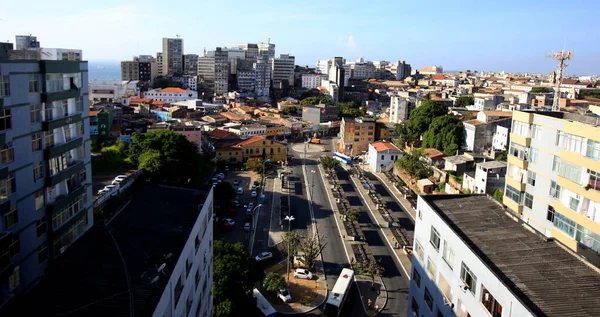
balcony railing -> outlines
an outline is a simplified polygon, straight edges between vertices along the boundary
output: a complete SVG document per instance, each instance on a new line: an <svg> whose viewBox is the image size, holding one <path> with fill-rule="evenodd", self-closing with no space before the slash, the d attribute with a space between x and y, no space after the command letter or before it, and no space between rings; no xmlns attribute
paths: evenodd
<svg viewBox="0 0 600 317"><path fill-rule="evenodd" d="M81 121L82 121L82 114L78 113L69 116L57 119L51 119L47 121L44 121L42 125L43 131L49 131L63 126Z"/></svg>
<svg viewBox="0 0 600 317"><path fill-rule="evenodd" d="M61 182L80 172L84 167L83 161L75 161L71 164L69 164L67 168L59 172L54 175L48 176L46 179L46 187L52 187Z"/></svg>
<svg viewBox="0 0 600 317"><path fill-rule="evenodd" d="M67 142L58 145L54 144L51 148L46 148L44 151L44 159L47 160L59 156L64 153L80 146L83 144L83 137L81 136L71 138L67 139Z"/></svg>

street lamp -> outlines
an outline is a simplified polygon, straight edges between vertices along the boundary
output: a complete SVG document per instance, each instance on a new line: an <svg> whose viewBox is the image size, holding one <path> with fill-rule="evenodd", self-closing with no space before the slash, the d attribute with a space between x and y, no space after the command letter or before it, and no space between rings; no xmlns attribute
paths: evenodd
<svg viewBox="0 0 600 317"><path fill-rule="evenodd" d="M261 207L262 205L263 204L259 204L253 208L251 212L251 218L252 216L251 222L252 226L251 233L252 234L256 232L255 223L255 219L254 214L257 208ZM249 246L250 250L250 254L252 254L253 248L254 236L251 236L249 241L250 241ZM244 207L247 208L246 204Z"/></svg>
<svg viewBox="0 0 600 317"><path fill-rule="evenodd" d="M270 163L271 160L270 159L266 159L263 163L262 173L261 186L261 197L264 192L265 185L265 175L266 163Z"/></svg>
<svg viewBox="0 0 600 317"><path fill-rule="evenodd" d="M283 219L286 221L288 221L288 248L287 253L288 257L287 262L287 282L289 286L289 265L290 259L289 261L290 251L290 235L291 221L295 220L296 219L292 216L287 216Z"/></svg>
<svg viewBox="0 0 600 317"><path fill-rule="evenodd" d="M311 206L314 200L314 195L313 197L314 192L315 182L315 176L316 172L315 170L311 170L312 175L312 179L311 194Z"/></svg>

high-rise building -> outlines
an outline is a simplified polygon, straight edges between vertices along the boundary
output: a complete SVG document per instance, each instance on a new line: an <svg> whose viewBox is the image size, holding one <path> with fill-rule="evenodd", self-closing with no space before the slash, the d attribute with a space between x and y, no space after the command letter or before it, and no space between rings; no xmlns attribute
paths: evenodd
<svg viewBox="0 0 600 317"><path fill-rule="evenodd" d="M137 58L139 65L138 64L139 72L139 80L143 82L150 83L158 76L158 69L157 60L153 56L149 55L141 55Z"/></svg>
<svg viewBox="0 0 600 317"><path fill-rule="evenodd" d="M328 76L325 74L307 73L301 75L301 87L303 88L312 89L316 88L320 86L323 80L327 80Z"/></svg>
<svg viewBox="0 0 600 317"><path fill-rule="evenodd" d="M255 86L255 92L258 97L264 97L269 96L270 87L271 81L271 68L269 63L265 56L264 58L258 58L254 66L256 79Z"/></svg>
<svg viewBox="0 0 600 317"><path fill-rule="evenodd" d="M600 287L600 273L573 252L538 233L506 211L502 205L489 196L483 195L420 195L417 202L409 292L407 317L420 316L430 317L439 316L516 316L523 317L546 316L600 316Z"/></svg>
<svg viewBox="0 0 600 317"><path fill-rule="evenodd" d="M338 145L338 151L344 154L352 156L360 155L364 152L368 151L369 144L375 141L375 129L376 123L375 119L358 117L359 118L347 118L345 116L342 120L340 130L341 136Z"/></svg>
<svg viewBox="0 0 600 317"><path fill-rule="evenodd" d="M587 116L573 113L553 112L530 112L514 111L508 156L508 163L503 203L517 216L532 227L548 237L552 237L585 257L596 265L600 267L600 121L597 116Z"/></svg>
<svg viewBox="0 0 600 317"><path fill-rule="evenodd" d="M157 52L156 58L157 62L158 76L163 76L165 75L164 70L163 63L163 59L162 52Z"/></svg>
<svg viewBox="0 0 600 317"><path fill-rule="evenodd" d="M375 66L371 62L365 61L362 57L355 62L350 62L345 64L345 74L346 80L350 79L359 79L374 78L375 72Z"/></svg>
<svg viewBox="0 0 600 317"><path fill-rule="evenodd" d="M390 99L390 122L396 123L400 123L405 121L409 119L410 111L416 107L416 101L411 97L406 98L398 96L392 96Z"/></svg>
<svg viewBox="0 0 600 317"><path fill-rule="evenodd" d="M330 59L326 60L321 60L317 61L316 66L316 71L320 74L325 74L327 75L331 66L332 66L332 60Z"/></svg>
<svg viewBox="0 0 600 317"><path fill-rule="evenodd" d="M214 67L215 71L214 80L214 94L223 95L227 93L228 91L229 73L230 75L229 65L228 52L219 47L218 46L214 52Z"/></svg>
<svg viewBox="0 0 600 317"><path fill-rule="evenodd" d="M266 43L259 43L258 46L258 53L259 57L265 57L270 60L271 59L275 58L275 44L270 43L270 41Z"/></svg>
<svg viewBox="0 0 600 317"><path fill-rule="evenodd" d="M254 62L256 61L259 55L259 49L257 44L248 43L244 43L242 44L238 44L238 48L239 48L245 51L245 59Z"/></svg>
<svg viewBox="0 0 600 317"><path fill-rule="evenodd" d="M347 81L345 77L346 72L344 66L345 62L342 57L333 57L331 60L331 66L328 71L329 81L334 83L338 86L339 90L338 95L340 100L344 100L344 86L347 85Z"/></svg>
<svg viewBox="0 0 600 317"><path fill-rule="evenodd" d="M406 63L405 61L398 61L395 66L395 79L401 81L410 76L411 72L411 65Z"/></svg>
<svg viewBox="0 0 600 317"><path fill-rule="evenodd" d="M184 69L183 74L193 76L197 76L198 74L198 62L199 56L196 54L185 54L184 57Z"/></svg>
<svg viewBox="0 0 600 317"><path fill-rule="evenodd" d="M81 60L81 51L57 49L37 49L26 54L13 50L11 43L0 43L0 183L0 273L0 305L17 294L28 290L37 283L51 261L59 256L93 224L89 122L88 77L88 63Z"/></svg>
<svg viewBox="0 0 600 317"><path fill-rule="evenodd" d="M139 80L139 63L134 57L134 60L130 61L122 61L121 64L121 80L124 81Z"/></svg>
<svg viewBox="0 0 600 317"><path fill-rule="evenodd" d="M18 35L17 34L15 43L16 45L16 50L22 50L35 49L40 48L40 42L38 41L36 36L26 35Z"/></svg>
<svg viewBox="0 0 600 317"><path fill-rule="evenodd" d="M199 57L198 68L198 82L199 90L206 95L211 95L214 93L215 71L215 57L203 56Z"/></svg>
<svg viewBox="0 0 600 317"><path fill-rule="evenodd" d="M236 48L232 47L233 48L223 48L223 50L227 51L228 55L228 58L230 74L236 74L237 72L237 67L239 60L245 60L246 58L246 52L244 49L240 48Z"/></svg>
<svg viewBox="0 0 600 317"><path fill-rule="evenodd" d="M282 89L286 80L288 86L293 86L294 82L294 75L295 57L286 54L282 54L277 58L272 58L271 63L272 74L271 76L274 89L275 88Z"/></svg>
<svg viewBox="0 0 600 317"><path fill-rule="evenodd" d="M172 76L175 74L183 74L183 66L184 62L183 57L184 46L183 39L179 38L163 38L162 43L163 72L166 75Z"/></svg>

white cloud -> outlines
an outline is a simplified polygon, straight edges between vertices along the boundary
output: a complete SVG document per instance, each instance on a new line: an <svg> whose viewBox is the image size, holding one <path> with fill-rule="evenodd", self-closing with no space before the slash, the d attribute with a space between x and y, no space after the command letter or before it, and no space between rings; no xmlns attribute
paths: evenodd
<svg viewBox="0 0 600 317"><path fill-rule="evenodd" d="M357 48L357 44L354 36L352 34L345 39L345 48L347 52L354 52Z"/></svg>

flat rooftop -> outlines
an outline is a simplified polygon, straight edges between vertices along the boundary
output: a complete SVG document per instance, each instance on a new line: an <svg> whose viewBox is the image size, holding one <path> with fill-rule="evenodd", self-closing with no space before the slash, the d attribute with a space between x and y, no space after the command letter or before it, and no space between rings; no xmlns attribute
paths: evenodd
<svg viewBox="0 0 600 317"><path fill-rule="evenodd" d="M102 223L97 224L88 231L51 265L39 285L15 305L15 312L11 312L6 316L132 316L152 316L166 283L199 214L199 205L204 203L207 193L203 192L183 189L169 188L147 183L141 180L140 185L130 203L106 226ZM154 284L150 282L157 275L157 268L166 262L165 275ZM133 301L130 301L129 291L126 274L130 277ZM169 259L164 259L167 254L173 254Z"/></svg>
<svg viewBox="0 0 600 317"><path fill-rule="evenodd" d="M542 236L527 229L506 215L506 211L493 199L484 195L423 195L422 197L449 226L511 291L527 307L537 316L581 316L600 317L600 273L586 264L575 255L559 246L557 242L547 240Z"/></svg>
<svg viewBox="0 0 600 317"><path fill-rule="evenodd" d="M490 169L501 168L506 168L507 166L507 162L501 161L489 161L485 162L477 163L477 166L484 168Z"/></svg>
<svg viewBox="0 0 600 317"><path fill-rule="evenodd" d="M583 115L578 113L568 112L563 112L541 111L521 111L527 113L532 113L545 116L567 120L593 126L598 127L600 126L600 116L593 114L589 114Z"/></svg>

